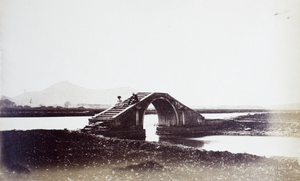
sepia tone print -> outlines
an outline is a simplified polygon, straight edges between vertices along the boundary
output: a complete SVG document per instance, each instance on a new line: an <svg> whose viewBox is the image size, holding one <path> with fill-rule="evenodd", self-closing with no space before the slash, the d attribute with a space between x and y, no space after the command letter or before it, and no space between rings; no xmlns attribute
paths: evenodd
<svg viewBox="0 0 300 181"><path fill-rule="evenodd" d="M0 180L64 180L68 181L83 180L265 180L300 180L300 52L300 2L296 0L243 0L201 0L157 1L115 0L111 1L79 0L29 0L25 1L9 0L0 0L0 163Z"/></svg>

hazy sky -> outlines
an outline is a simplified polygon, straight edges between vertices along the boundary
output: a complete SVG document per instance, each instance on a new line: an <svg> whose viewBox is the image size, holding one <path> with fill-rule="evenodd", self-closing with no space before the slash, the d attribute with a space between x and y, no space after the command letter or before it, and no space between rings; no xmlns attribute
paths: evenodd
<svg viewBox="0 0 300 181"><path fill-rule="evenodd" d="M296 102L300 102L300 1L296 0L188 0L110 0L105 1L95 0L0 0L0 31L1 71L1 94L8 96L15 96L24 92L24 90L31 91L42 90L55 83L66 80L74 84L94 89L104 89L127 86L140 91L159 91L168 93L186 105L269 105Z"/></svg>

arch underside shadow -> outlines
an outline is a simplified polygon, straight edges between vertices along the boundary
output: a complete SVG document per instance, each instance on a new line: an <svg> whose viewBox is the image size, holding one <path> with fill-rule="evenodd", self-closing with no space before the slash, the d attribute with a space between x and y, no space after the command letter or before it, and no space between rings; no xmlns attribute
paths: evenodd
<svg viewBox="0 0 300 181"><path fill-rule="evenodd" d="M163 98L158 98L151 102L156 110L157 112L158 118L158 122L159 126L173 126L178 125L179 121L178 118L178 114L176 110L172 105L170 102ZM146 112L146 109L145 110ZM144 118L143 119L144 121Z"/></svg>

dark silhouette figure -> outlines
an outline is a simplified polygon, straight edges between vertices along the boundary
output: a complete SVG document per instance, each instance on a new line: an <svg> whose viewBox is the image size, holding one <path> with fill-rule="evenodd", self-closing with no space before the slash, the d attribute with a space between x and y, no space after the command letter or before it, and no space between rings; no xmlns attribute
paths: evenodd
<svg viewBox="0 0 300 181"><path fill-rule="evenodd" d="M128 105L131 105L137 102L139 102L137 94L133 93L129 100Z"/></svg>

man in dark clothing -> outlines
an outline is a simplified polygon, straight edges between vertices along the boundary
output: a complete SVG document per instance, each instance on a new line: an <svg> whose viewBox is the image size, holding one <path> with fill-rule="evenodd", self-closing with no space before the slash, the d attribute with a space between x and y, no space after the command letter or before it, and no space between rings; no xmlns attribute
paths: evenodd
<svg viewBox="0 0 300 181"><path fill-rule="evenodd" d="M128 101L128 105L135 104L133 103L139 102L137 94L133 93L131 97L130 98L129 103Z"/></svg>

